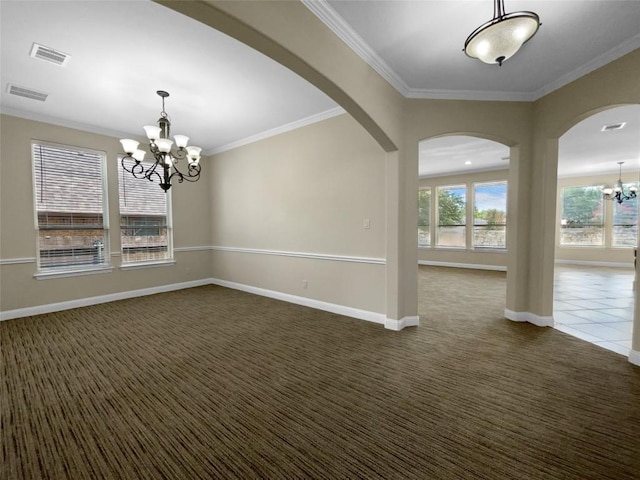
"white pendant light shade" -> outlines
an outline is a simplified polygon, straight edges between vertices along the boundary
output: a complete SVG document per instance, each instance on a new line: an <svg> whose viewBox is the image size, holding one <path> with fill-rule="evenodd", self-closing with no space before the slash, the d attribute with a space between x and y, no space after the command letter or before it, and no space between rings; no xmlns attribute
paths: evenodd
<svg viewBox="0 0 640 480"><path fill-rule="evenodd" d="M526 11L504 14L503 0L495 0L494 13L494 18L476 29L465 41L464 50L469 57L476 58L487 64L501 64L506 60L513 56L521 47L527 41L536 33L540 25L539 17L535 13Z"/></svg>
<svg viewBox="0 0 640 480"><path fill-rule="evenodd" d="M134 152L133 153L132 157L137 161L139 162L143 161L146 153L144 150L141 150L139 149Z"/></svg>
<svg viewBox="0 0 640 480"><path fill-rule="evenodd" d="M129 139L121 139L120 141L122 145L123 149L128 155L132 155L138 148L139 142Z"/></svg>
<svg viewBox="0 0 640 480"><path fill-rule="evenodd" d="M143 127L146 133L148 138L152 141L154 141L160 138L160 131L161 131L160 127L156 126L145 126Z"/></svg>
<svg viewBox="0 0 640 480"><path fill-rule="evenodd" d="M194 146L190 146L186 148L188 156L199 156L202 149L200 147Z"/></svg>
<svg viewBox="0 0 640 480"><path fill-rule="evenodd" d="M184 135L174 135L174 137L175 143L178 148L183 148L187 146L189 139L189 137Z"/></svg>
<svg viewBox="0 0 640 480"><path fill-rule="evenodd" d="M155 141L159 151L163 153L167 153L170 152L173 142L172 140L164 138L160 138Z"/></svg>

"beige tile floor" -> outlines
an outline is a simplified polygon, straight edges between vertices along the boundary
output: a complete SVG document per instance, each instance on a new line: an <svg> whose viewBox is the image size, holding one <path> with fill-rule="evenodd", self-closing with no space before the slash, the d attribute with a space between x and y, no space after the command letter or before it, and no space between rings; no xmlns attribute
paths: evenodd
<svg viewBox="0 0 640 480"><path fill-rule="evenodd" d="M554 317L556 329L618 353L627 356L631 348L634 296L633 292L634 270L629 268L591 267L560 265L556 265L554 280Z"/></svg>

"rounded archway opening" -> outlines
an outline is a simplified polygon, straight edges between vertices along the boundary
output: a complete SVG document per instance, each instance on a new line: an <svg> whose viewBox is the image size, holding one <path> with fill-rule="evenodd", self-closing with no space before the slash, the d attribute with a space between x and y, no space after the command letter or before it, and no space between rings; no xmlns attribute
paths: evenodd
<svg viewBox="0 0 640 480"><path fill-rule="evenodd" d="M554 276L554 322L557 329L621 354L628 355L631 347L634 312L635 253L638 245L638 198L632 194L633 187L637 188L640 178L640 105L629 105L609 108L582 119L560 137L558 149L558 179ZM614 189L619 181L622 188L619 196L605 194L608 188Z"/></svg>
<svg viewBox="0 0 640 480"><path fill-rule="evenodd" d="M510 157L510 146L478 136L456 134L427 139L419 142L419 181L418 204L419 313L427 317L436 314L451 316L457 308L461 315L480 308L500 312L504 311L506 294L507 238L507 201ZM480 299L478 291L483 291Z"/></svg>

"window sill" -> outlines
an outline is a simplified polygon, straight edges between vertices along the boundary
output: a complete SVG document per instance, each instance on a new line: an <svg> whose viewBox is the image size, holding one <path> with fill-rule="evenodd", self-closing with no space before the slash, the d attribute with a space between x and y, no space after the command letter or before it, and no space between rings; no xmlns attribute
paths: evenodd
<svg viewBox="0 0 640 480"><path fill-rule="evenodd" d="M486 253L491 253L506 254L507 252L506 248L492 247L474 247L471 251Z"/></svg>
<svg viewBox="0 0 640 480"><path fill-rule="evenodd" d="M109 273L113 271L113 266L102 266L99 267L75 269L71 270L69 269L65 270L45 271L38 272L33 276L38 280L45 280L49 279L82 276L100 274Z"/></svg>
<svg viewBox="0 0 640 480"><path fill-rule="evenodd" d="M169 260L158 261L150 262L145 262L125 264L121 265L120 268L122 270L129 270L146 268L150 268L172 266L176 264L176 262L173 258Z"/></svg>

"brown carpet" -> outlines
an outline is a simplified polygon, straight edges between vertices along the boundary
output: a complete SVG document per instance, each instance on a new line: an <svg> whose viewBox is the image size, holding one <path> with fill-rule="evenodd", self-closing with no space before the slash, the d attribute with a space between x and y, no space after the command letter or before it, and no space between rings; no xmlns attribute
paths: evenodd
<svg viewBox="0 0 640 480"><path fill-rule="evenodd" d="M393 333L378 325L214 286L197 288L0 323L1 479L316 479L629 479L640 479L640 371L624 357L551 329L503 320L505 273L420 267L421 326Z"/></svg>

